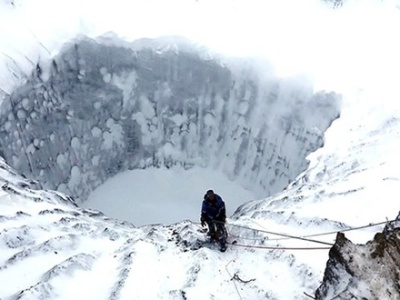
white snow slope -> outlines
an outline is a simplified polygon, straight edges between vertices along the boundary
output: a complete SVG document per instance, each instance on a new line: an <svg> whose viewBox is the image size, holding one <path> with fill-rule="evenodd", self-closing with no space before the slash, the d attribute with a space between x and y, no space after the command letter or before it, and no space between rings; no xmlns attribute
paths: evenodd
<svg viewBox="0 0 400 300"><path fill-rule="evenodd" d="M393 54L400 48L389 29L398 24L398 10L388 10L386 4L378 4L384 8L374 15L388 21L378 24L387 26L388 31L379 32L378 27L368 26L366 32L357 24L362 42L375 38L379 39L379 47L365 49L362 59L358 60L358 52L351 49L346 53L360 64L347 64L349 71L341 73L346 80L333 82L343 87L344 96L341 117L327 130L325 146L309 156L311 166L282 192L265 199L245 203L226 221L231 241L237 241L223 254L213 247L200 247L198 240L204 240L204 233L198 224L186 221L170 225L151 225L137 228L127 223L108 218L98 212L77 207L67 196L55 192L35 189L35 183L21 177L1 160L0 165L0 289L0 299L289 299L309 299L304 293L313 294L320 284L328 254L329 244L333 243L336 231L392 219L396 216L399 208L397 197L400 191L399 179L400 117L398 85L399 57ZM372 237L374 233L382 230L381 225L345 233L356 243L363 243ZM2 90L6 93L22 78L1 76ZM12 15L9 11L15 9L6 2L1 2L1 20ZM287 237L312 235L327 232L334 233L310 237L314 242ZM367 17L371 7L376 8L373 1L366 1L364 5ZM1 50L8 48L8 54L16 54L8 42ZM25 1L15 2L23 7L30 7ZM271 234L271 232L287 234L285 238ZM9 59L4 59L8 65L8 70L13 69ZM44 6L37 5L36 14ZM84 9L94 8L86 3ZM381 284L385 285L385 279L381 278ZM368 46L377 44L372 40Z"/></svg>

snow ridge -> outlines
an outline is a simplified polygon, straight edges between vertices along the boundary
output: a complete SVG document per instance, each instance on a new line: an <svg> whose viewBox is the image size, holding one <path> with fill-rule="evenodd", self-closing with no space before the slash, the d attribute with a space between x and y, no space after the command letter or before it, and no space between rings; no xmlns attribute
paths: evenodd
<svg viewBox="0 0 400 300"><path fill-rule="evenodd" d="M15 183L26 180L11 173L3 172L0 181L12 189L1 189L0 204L2 214L0 225L0 280L9 284L0 286L0 299L70 299L74 297L84 297L88 299L173 299L224 299L231 296L237 296L232 280L238 281L242 294L253 299L268 297L281 298L282 291L275 291L270 284L271 276L276 276L271 269L294 268L296 272L291 279L293 285L317 286L317 281L313 278L311 269L291 255L278 250L258 253L250 249L231 248L225 253L220 253L217 248L207 246L203 244L205 237L204 229L188 220L172 225L151 225L137 228L128 223L110 219L98 212L80 208L60 194L43 190L17 187ZM268 267L255 270L248 261ZM6 281L13 274L21 279L17 281ZM297 278L300 274L308 274L300 284ZM243 238L253 234L242 231L239 235ZM2 161L3 170L13 170ZM233 233L234 222L227 225ZM203 288L207 281L211 284L207 290ZM238 278L251 281L247 283L240 282ZM261 245L259 241L253 241L254 245ZM293 299L302 299L293 294Z"/></svg>

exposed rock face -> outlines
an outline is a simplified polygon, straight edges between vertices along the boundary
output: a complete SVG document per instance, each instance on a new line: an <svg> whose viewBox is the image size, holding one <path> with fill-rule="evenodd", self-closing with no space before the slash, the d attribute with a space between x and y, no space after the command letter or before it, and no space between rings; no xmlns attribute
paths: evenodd
<svg viewBox="0 0 400 300"><path fill-rule="evenodd" d="M345 237L343 233L338 233L335 244L330 251L322 285L318 289L315 295L317 299L358 299L362 300L369 299L400 299L400 228L393 228L382 233L377 233L373 240L363 245L355 245Z"/></svg>
<svg viewBox="0 0 400 300"><path fill-rule="evenodd" d="M124 170L152 166L168 166L180 164L188 168L195 165L219 168L231 179L239 179L243 186L265 196L282 189L307 167L306 155L323 145L323 133L339 115L338 96L321 92L314 95L312 88L288 81L276 80L262 81L251 68L231 69L219 61L208 58L201 52L186 44L157 47L150 41L126 45L120 41L113 43L83 39L66 47L52 62L51 67L47 69L39 65L29 81L4 99L1 109L0 130L0 153L8 163L22 173L43 183L44 187L59 190L82 199L108 178Z"/></svg>

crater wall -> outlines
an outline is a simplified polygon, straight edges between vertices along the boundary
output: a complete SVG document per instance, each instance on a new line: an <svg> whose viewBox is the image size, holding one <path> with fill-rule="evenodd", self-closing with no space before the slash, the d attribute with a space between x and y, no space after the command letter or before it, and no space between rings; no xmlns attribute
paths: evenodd
<svg viewBox="0 0 400 300"><path fill-rule="evenodd" d="M323 145L323 133L339 115L339 98L337 94L321 92L314 93L311 86L287 79L262 79L252 66L236 62L235 68L217 58L211 58L202 51L185 43L168 44L147 40L128 44L83 38L65 46L47 69L37 64L36 70L23 86L19 86L10 96L4 96L0 115L0 153L10 165L26 176L37 179L45 187L65 192L81 200L85 200L90 191L115 174L128 169L180 165L186 168L197 166L221 169L231 180L237 179L243 186L261 196L267 196L282 189L307 167L306 155Z"/></svg>

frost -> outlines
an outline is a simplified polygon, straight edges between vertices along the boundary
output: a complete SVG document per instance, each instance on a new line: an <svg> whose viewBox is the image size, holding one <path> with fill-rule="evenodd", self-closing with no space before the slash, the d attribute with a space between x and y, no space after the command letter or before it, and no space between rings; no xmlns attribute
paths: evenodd
<svg viewBox="0 0 400 300"><path fill-rule="evenodd" d="M94 138L95 137L100 137L102 133L101 129L97 127L93 127L91 131Z"/></svg>
<svg viewBox="0 0 400 300"><path fill-rule="evenodd" d="M31 101L29 99L25 98L22 100L22 106L25 110L29 110L31 106Z"/></svg>
<svg viewBox="0 0 400 300"><path fill-rule="evenodd" d="M80 147L81 146L80 139L77 137L73 137L71 141L71 146L76 152Z"/></svg>
<svg viewBox="0 0 400 300"><path fill-rule="evenodd" d="M30 144L26 149L26 152L30 154L33 154L36 150L34 144Z"/></svg>
<svg viewBox="0 0 400 300"><path fill-rule="evenodd" d="M99 164L100 156L98 155L96 155L92 157L91 161L93 166L98 166Z"/></svg>
<svg viewBox="0 0 400 300"><path fill-rule="evenodd" d="M81 172L79 167L75 166L73 166L71 170L70 177L70 179L68 185L71 188L73 188L78 185L81 181Z"/></svg>
<svg viewBox="0 0 400 300"><path fill-rule="evenodd" d="M112 119L108 119L106 123L108 128L109 128L109 131L107 131L103 132L103 137L104 141L103 146L104 144L105 149L111 149L115 143L117 145L122 145L123 143L123 132L122 127L118 124Z"/></svg>
<svg viewBox="0 0 400 300"><path fill-rule="evenodd" d="M102 105L101 102L95 102L94 105L94 109L98 110L99 109L100 109Z"/></svg>
<svg viewBox="0 0 400 300"><path fill-rule="evenodd" d="M123 94L124 107L126 107L131 100L132 98L135 94L135 88L137 85L136 81L138 76L136 72L134 71L133 71L129 73L127 72L113 76L112 81L112 83L120 89L122 90Z"/></svg>
<svg viewBox="0 0 400 300"><path fill-rule="evenodd" d="M5 124L5 126L4 126L7 131L11 131L10 130L12 126L11 122L7 121Z"/></svg>
<svg viewBox="0 0 400 300"><path fill-rule="evenodd" d="M58 155L56 160L58 164L62 167L65 167L66 163L67 165L67 160L65 155L64 154L60 154Z"/></svg>
<svg viewBox="0 0 400 300"><path fill-rule="evenodd" d="M18 119L22 119L26 118L26 111L21 109L17 111L17 115Z"/></svg>

